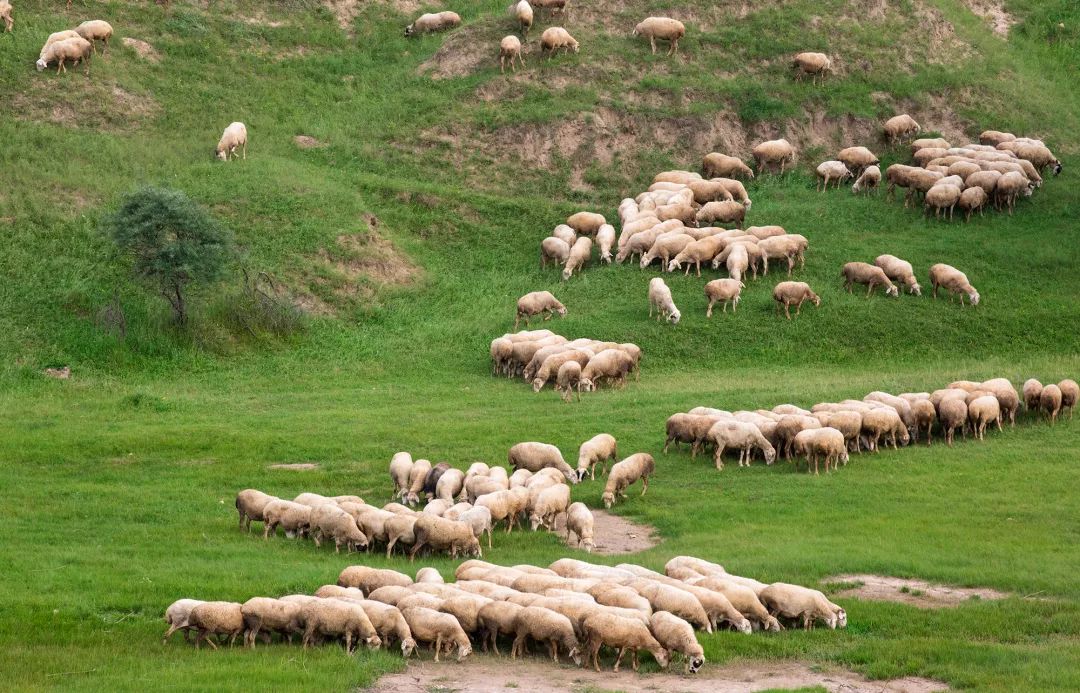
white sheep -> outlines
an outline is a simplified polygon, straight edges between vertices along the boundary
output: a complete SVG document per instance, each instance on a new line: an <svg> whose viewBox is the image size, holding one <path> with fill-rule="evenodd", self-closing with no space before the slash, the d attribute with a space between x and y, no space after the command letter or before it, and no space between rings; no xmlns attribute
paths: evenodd
<svg viewBox="0 0 1080 693"><path fill-rule="evenodd" d="M586 441L580 446L576 472L579 481L584 479L587 472L591 479L595 479L595 469L597 464L603 462L602 475L607 473L607 461L617 459L617 440L609 434L601 433Z"/></svg>
<svg viewBox="0 0 1080 693"><path fill-rule="evenodd" d="M715 446L714 461L717 469L722 471L723 467L722 455L726 448L733 448L739 450L739 466L750 466L751 453L754 448L761 449L767 464L772 464L776 456L775 448L762 434L760 430L754 424L731 420L718 420L708 431L706 439Z"/></svg>
<svg viewBox="0 0 1080 693"><path fill-rule="evenodd" d="M568 360L559 366L556 377L555 390L561 394L562 399L566 402L570 402L576 393L580 401L580 392L576 390L580 382L582 370L582 367L579 362L572 360Z"/></svg>
<svg viewBox="0 0 1080 693"><path fill-rule="evenodd" d="M921 126L909 114L900 114L888 119L883 126L884 133L890 143L894 143L903 137L913 134L917 134L921 132Z"/></svg>
<svg viewBox="0 0 1080 693"><path fill-rule="evenodd" d="M670 660L667 652L651 633L648 626L640 620L619 616L611 613L599 612L587 616L582 625L582 630L586 637L586 655L592 661L596 671L600 671L599 660L599 648L604 645L618 649L619 653L614 665L613 671L618 672L622 657L628 649L633 652L633 670L638 671L638 649L645 649L650 651L660 667L665 668Z"/></svg>
<svg viewBox="0 0 1080 693"><path fill-rule="evenodd" d="M884 254L875 258L874 264L882 269L888 278L897 282L903 283L911 294L921 297L921 288L916 279L911 263L889 254Z"/></svg>
<svg viewBox="0 0 1080 693"><path fill-rule="evenodd" d="M65 63L69 61L75 66L82 62L86 67L86 74L89 74L89 62L92 49L92 43L82 38L78 36L46 44L42 49L36 67L39 72L43 70L51 63L57 63L57 73L66 72Z"/></svg>
<svg viewBox="0 0 1080 693"><path fill-rule="evenodd" d="M852 186L852 193L856 194L863 191L870 192L876 191L880 183L882 174L879 166L875 164L867 166Z"/></svg>
<svg viewBox="0 0 1080 693"><path fill-rule="evenodd" d="M780 139L763 142L753 147L752 154L756 162L759 172L765 170L766 165L774 165L779 164L779 171L782 175L786 165L794 163L795 157L795 149L786 139Z"/></svg>
<svg viewBox="0 0 1080 693"><path fill-rule="evenodd" d="M932 295L936 300L939 287L944 287L949 293L951 303L954 295L959 295L962 307L964 303L964 296L967 296L972 306L977 306L981 299L979 292L972 286L964 273L949 265L942 263L938 263L930 267L930 278L933 289Z"/></svg>
<svg viewBox="0 0 1080 693"><path fill-rule="evenodd" d="M733 313L737 311L737 306L740 301L741 291L746 285L740 280L731 278L723 278L710 281L704 286L704 292L708 302L706 317L711 318L713 307L717 301L723 301L723 312L726 312L729 303L731 304Z"/></svg>
<svg viewBox="0 0 1080 693"><path fill-rule="evenodd" d="M449 552L452 559L460 553L482 557L482 553L479 541L473 533L471 526L463 522L448 520L436 516L422 515L416 519L414 528L415 542L410 552L410 561L414 560L417 553L425 546L429 546L436 551L444 550Z"/></svg>
<svg viewBox="0 0 1080 693"><path fill-rule="evenodd" d="M251 521L265 522L264 509L269 502L279 499L254 489L246 489L238 492L234 505L239 513L239 528L250 530Z"/></svg>
<svg viewBox="0 0 1080 693"><path fill-rule="evenodd" d="M517 613L514 620L515 637L510 655L515 659L526 651L526 641L530 638L544 645L549 646L552 659L558 662L558 650L561 645L576 665L581 665L580 646L573 625L568 617L550 609L538 606L528 606Z"/></svg>
<svg viewBox="0 0 1080 693"><path fill-rule="evenodd" d="M516 62L524 66L521 41L515 35L508 35L501 39L500 44L499 61L501 74L505 72L505 65L509 63L513 72L516 72Z"/></svg>
<svg viewBox="0 0 1080 693"><path fill-rule="evenodd" d="M563 270L562 275L563 280L567 280L571 278L575 271L580 271L591 256L592 240L586 236L582 236L577 239L571 249Z"/></svg>
<svg viewBox="0 0 1080 693"><path fill-rule="evenodd" d="M197 649L202 642L207 642L214 649L218 649L214 641L209 639L210 635L225 635L230 636L229 642L230 647L244 630L244 623L240 603L221 601L209 601L200 603L192 607L188 615L188 627L196 630L197 634L195 645Z"/></svg>
<svg viewBox="0 0 1080 693"><path fill-rule="evenodd" d="M616 241L616 235L614 227L609 224L603 224L598 230L596 234L596 240L599 247L601 261L611 264L612 260L612 255L611 250Z"/></svg>
<svg viewBox="0 0 1080 693"><path fill-rule="evenodd" d="M389 472L394 485L393 494L393 499L402 499L407 495L410 484L411 472L413 465L413 460L410 453L402 451L394 454L389 465Z"/></svg>
<svg viewBox="0 0 1080 693"><path fill-rule="evenodd" d="M649 477L655 472L655 459L647 453L636 453L612 466L602 497L603 502L606 508L611 508L619 497L626 498L625 489L640 479L643 485L641 496L644 496L647 491Z"/></svg>
<svg viewBox="0 0 1080 693"><path fill-rule="evenodd" d="M235 156L236 148L242 148L242 158L246 160L246 146L248 137L246 126L241 122L234 122L226 127L216 147L216 157L222 161L227 161Z"/></svg>
<svg viewBox="0 0 1080 693"><path fill-rule="evenodd" d="M169 627L162 638L163 645L178 630L183 630L185 642L189 640L190 630L195 627L191 625L189 618L193 608L206 602L193 599L179 599L172 603L166 610L164 618Z"/></svg>
<svg viewBox="0 0 1080 693"><path fill-rule="evenodd" d="M812 75L812 83L817 83L819 79L823 82L826 74L832 71L832 61L828 56L822 53L810 52L803 52L796 55L793 60L792 67L796 69L796 81L801 80L803 75Z"/></svg>
<svg viewBox="0 0 1080 693"><path fill-rule="evenodd" d="M0 17L5 21L5 32L12 32L14 23L12 6L8 0L0 0Z"/></svg>
<svg viewBox="0 0 1080 693"><path fill-rule="evenodd" d="M527 469L535 474L546 468L551 468L556 470L571 483L577 483L578 479L577 474L565 461L559 449L553 445L537 442L522 442L511 447L508 452L508 463L514 469Z"/></svg>
<svg viewBox="0 0 1080 693"><path fill-rule="evenodd" d="M406 621L415 640L432 644L435 651L435 661L439 661L439 657L444 651L449 652L457 646L457 661L461 661L472 653L472 648L468 637L455 617L450 614L423 607L402 608L401 612Z"/></svg>
<svg viewBox="0 0 1080 693"><path fill-rule="evenodd" d="M657 321L662 319L677 325L682 315L674 303L670 289L660 277L651 278L648 289L649 309L649 317L652 317L654 308L657 312Z"/></svg>
<svg viewBox="0 0 1080 693"><path fill-rule="evenodd" d="M527 0L521 0L512 6L513 13L520 26L521 32L523 37L527 37L529 31L533 23L534 17L534 13L532 7Z"/></svg>
<svg viewBox="0 0 1080 693"><path fill-rule="evenodd" d="M693 627L686 621L666 611L656 611L650 617L650 631L659 643L667 650L669 654L677 652L685 656L687 661L686 673L697 673L705 661L704 652L694 633Z"/></svg>
<svg viewBox="0 0 1080 693"><path fill-rule="evenodd" d="M712 152L704 156L702 168L704 177L708 178L745 176L749 179L754 178L754 173L741 159L720 153Z"/></svg>
<svg viewBox="0 0 1080 693"><path fill-rule="evenodd" d="M567 52L571 50L575 53L579 52L579 44L577 40L573 38L567 30L561 27L550 27L541 34L541 54L547 53L549 58L553 56L560 48Z"/></svg>
<svg viewBox="0 0 1080 693"><path fill-rule="evenodd" d="M432 33L446 30L457 26L461 24L461 19L458 14L450 11L445 11L437 13L426 13L422 15L404 29L404 35L407 37L416 34Z"/></svg>
<svg viewBox="0 0 1080 693"><path fill-rule="evenodd" d="M587 552L591 552L595 546L594 539L594 518L592 513L584 503L576 502L570 505L566 512L566 519L567 543L569 543L571 534L576 535L576 546L583 546Z"/></svg>
<svg viewBox="0 0 1080 693"><path fill-rule="evenodd" d="M842 267L841 275L844 280L844 286L850 294L854 284L863 284L868 286L867 297L871 296L876 286L883 286L886 296L899 297L899 289L894 285L881 267L862 262L849 262Z"/></svg>
<svg viewBox="0 0 1080 693"><path fill-rule="evenodd" d="M94 52L96 53L96 43L99 39L103 44L102 55L107 51L108 44L113 34L113 28L108 22L101 20L90 20L82 23L74 29L80 36L92 44Z"/></svg>
<svg viewBox="0 0 1080 693"><path fill-rule="evenodd" d="M828 187L830 181L835 181L838 189L842 181L853 176L852 172L848 168L843 162L835 160L830 160L821 163L817 166L816 171L818 178L818 183L817 187L819 191L824 192Z"/></svg>
<svg viewBox="0 0 1080 693"><path fill-rule="evenodd" d="M566 513L570 499L570 487L564 484L559 484L548 488L541 489L534 497L530 495L529 519L531 528L534 532L541 526L549 530L554 531L558 516Z"/></svg>
<svg viewBox="0 0 1080 693"><path fill-rule="evenodd" d="M276 527L281 526L287 537L292 538L296 536L305 536L310 526L311 516L311 508L305 505L285 500L274 500L267 503L263 508L264 521L264 539L268 538L270 534L276 532Z"/></svg>
<svg viewBox="0 0 1080 693"><path fill-rule="evenodd" d="M652 54L656 54L656 40L668 41L670 45L667 55L671 55L678 52L678 44L680 39L685 36L686 30L683 23L675 19L664 17L649 17L635 26L632 36L643 36L649 38Z"/></svg>
<svg viewBox="0 0 1080 693"><path fill-rule="evenodd" d="M301 615L302 605L295 602L263 597L254 597L241 604L241 610L244 626L244 644L253 650L260 631L274 631L291 643L293 633L301 631Z"/></svg>
<svg viewBox="0 0 1080 693"><path fill-rule="evenodd" d="M831 629L847 627L847 619L845 610L830 602L822 592L799 586L780 582L769 585L758 594L759 599L774 616L802 621L803 629L809 630L813 628L815 621L822 620Z"/></svg>
<svg viewBox="0 0 1080 693"><path fill-rule="evenodd" d="M782 305L787 319L791 320L790 305L796 305L796 317L801 311L801 306L806 300L810 300L817 308L821 302L820 297L804 282L785 281L777 284L773 291L773 297L777 307L777 315Z"/></svg>
<svg viewBox="0 0 1080 693"><path fill-rule="evenodd" d="M516 316L514 326L515 331L523 317L527 327L529 323L529 318L538 315L542 315L544 321L549 320L553 315L566 316L567 308L548 291L535 291L527 294L518 299L516 306Z"/></svg>
<svg viewBox="0 0 1080 693"><path fill-rule="evenodd" d="M625 382L627 375L637 367L637 360L632 355L622 348L609 348L601 351L594 356L582 370L579 386L579 390L586 391L595 391L603 380L610 380L617 386L621 387Z"/></svg>

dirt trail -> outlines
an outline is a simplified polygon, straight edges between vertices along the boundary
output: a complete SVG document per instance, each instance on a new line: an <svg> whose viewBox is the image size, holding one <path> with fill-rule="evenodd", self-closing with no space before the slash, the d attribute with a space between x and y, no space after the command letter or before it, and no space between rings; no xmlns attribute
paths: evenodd
<svg viewBox="0 0 1080 693"><path fill-rule="evenodd" d="M973 598L991 600L1007 598L1010 594L987 588L963 588L930 583L920 580L863 574L834 576L826 579L824 583L847 583L858 582L862 585L835 593L841 597L851 597L868 600L889 601L907 604L921 608L939 608L956 606Z"/></svg>

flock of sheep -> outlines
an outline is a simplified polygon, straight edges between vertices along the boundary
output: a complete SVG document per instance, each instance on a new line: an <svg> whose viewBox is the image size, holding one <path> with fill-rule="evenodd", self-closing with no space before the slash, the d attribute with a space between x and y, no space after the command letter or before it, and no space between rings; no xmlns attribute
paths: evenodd
<svg viewBox="0 0 1080 693"><path fill-rule="evenodd" d="M102 55L106 52L113 33L112 25L103 20L90 20L82 23L73 29L54 32L48 36L40 52L36 65L37 70L41 71L51 64L57 64L57 73L66 72L65 63L71 63L73 67L82 63L88 76L91 55L97 53L97 41L103 42ZM12 30L11 5L5 0L0 0L0 16L5 18L8 32Z"/></svg>
<svg viewBox="0 0 1080 693"><path fill-rule="evenodd" d="M425 567L413 578L397 571L360 566L345 567L335 584L321 586L312 596L296 594L277 598L255 597L243 603L181 599L168 606L164 617L168 625L163 643L181 629L186 640L194 630L196 647L205 642L216 648L212 635L231 644L242 634L246 646L254 649L257 639L269 644L272 633L291 644L294 635L301 635L304 648L326 641L341 641L350 654L362 644L372 650L397 646L407 659L422 642L429 645L437 662L442 654L455 654L459 662L472 653L474 643L498 655L500 635L509 643L512 659L527 653L530 642L557 663L562 654L578 666L592 666L600 672L599 653L604 646L616 653L613 668L617 673L624 655L630 651L633 670L639 670L639 651L647 651L661 668L667 668L677 654L685 658L687 673L697 673L706 661L694 629L710 632L722 627L745 633L782 630L784 623L810 630L818 621L831 629L847 627L846 611L817 590L786 583L767 583L728 573L722 566L687 555L669 560L662 574L632 563L610 567L564 558L546 568L529 565L507 567L476 560L464 561L455 571L455 582L447 583L436 569Z"/></svg>
<svg viewBox="0 0 1080 693"><path fill-rule="evenodd" d="M636 344L607 342L583 338L571 340L547 330L533 330L505 334L491 342L492 373L510 378L520 376L539 393L550 380L565 401L569 401L575 392L594 391L605 382L621 388L630 374L638 375L642 351ZM543 313L565 315L566 308L548 292L532 292L518 301L518 318L527 317Z"/></svg>
<svg viewBox="0 0 1080 693"><path fill-rule="evenodd" d="M713 447L716 469L723 469L723 453L730 450L739 452L739 466L748 466L757 453L770 465L780 456L790 460L793 455L806 457L808 472L812 464L815 474L823 461L826 472L848 462L849 452L878 451L879 445L891 443L894 448L917 441L922 434L930 446L935 423L950 447L957 429L982 441L987 428L994 424L1000 430L1005 420L1014 426L1021 401L1030 412L1042 412L1052 424L1062 410L1069 409L1070 419L1080 393L1077 383L1068 379L1044 386L1034 378L1025 382L1019 394L1007 378L996 378L983 382L957 381L935 392L891 394L875 390L860 400L817 403L807 410L792 404L783 404L768 410L730 412L703 406L667 418L664 453L670 444L689 443L692 455Z"/></svg>

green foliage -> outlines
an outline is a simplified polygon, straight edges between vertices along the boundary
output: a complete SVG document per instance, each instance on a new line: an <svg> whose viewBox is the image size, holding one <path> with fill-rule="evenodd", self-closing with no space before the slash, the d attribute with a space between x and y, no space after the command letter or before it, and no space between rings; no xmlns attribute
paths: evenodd
<svg viewBox="0 0 1080 693"><path fill-rule="evenodd" d="M177 324L184 325L189 314L184 295L192 282L211 282L222 275L228 262L236 256L235 241L230 231L192 201L180 190L150 187L144 187L124 197L118 211L106 218L104 226L122 252L131 255L135 275L153 285L170 304Z"/></svg>

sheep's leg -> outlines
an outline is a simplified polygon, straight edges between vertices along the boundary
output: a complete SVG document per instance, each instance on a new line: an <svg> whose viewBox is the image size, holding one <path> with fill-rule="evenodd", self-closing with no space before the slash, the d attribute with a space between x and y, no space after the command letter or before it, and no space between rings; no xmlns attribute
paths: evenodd
<svg viewBox="0 0 1080 693"><path fill-rule="evenodd" d="M641 495L644 496L647 491L648 487L648 476L644 476L643 479L643 490Z"/></svg>
<svg viewBox="0 0 1080 693"><path fill-rule="evenodd" d="M714 302L715 304L715 299L710 299L707 309L706 317L711 318ZM725 307L726 309L726 302Z"/></svg>
<svg viewBox="0 0 1080 693"><path fill-rule="evenodd" d="M613 668L613 672L618 672L621 662L621 660L627 648L623 647L624 648L620 648Z"/></svg>
<svg viewBox="0 0 1080 693"><path fill-rule="evenodd" d="M169 637L179 628L171 623L163 637L162 642L163 646L167 642ZM185 631L185 639L187 639L187 631Z"/></svg>
<svg viewBox="0 0 1080 693"><path fill-rule="evenodd" d="M656 49L655 38L651 36L650 37L650 43L652 54L656 55Z"/></svg>

